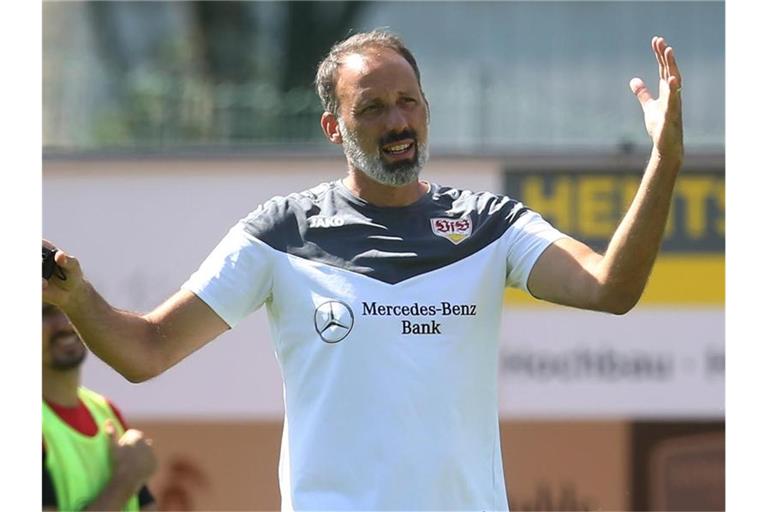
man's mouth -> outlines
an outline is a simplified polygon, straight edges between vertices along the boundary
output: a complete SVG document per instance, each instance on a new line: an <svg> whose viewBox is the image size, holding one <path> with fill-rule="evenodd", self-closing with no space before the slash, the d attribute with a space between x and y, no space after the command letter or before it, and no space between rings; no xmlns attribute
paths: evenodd
<svg viewBox="0 0 768 512"><path fill-rule="evenodd" d="M69 333L61 334L54 336L51 340L51 345L53 345L64 348L74 347L81 344L81 340L75 332Z"/></svg>
<svg viewBox="0 0 768 512"><path fill-rule="evenodd" d="M403 141L400 141L382 146L382 152L388 156L397 157L409 155L415 147L415 142L412 140L407 140Z"/></svg>

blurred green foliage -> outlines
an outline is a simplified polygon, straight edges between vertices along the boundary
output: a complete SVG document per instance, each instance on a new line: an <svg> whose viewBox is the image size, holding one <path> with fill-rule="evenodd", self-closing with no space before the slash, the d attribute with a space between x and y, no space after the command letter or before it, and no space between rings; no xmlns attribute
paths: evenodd
<svg viewBox="0 0 768 512"><path fill-rule="evenodd" d="M43 142L49 145L104 147L280 143L322 141L318 120L322 109L313 87L315 68L333 43L348 35L358 15L365 10L366 2L203 2L106 2L62 3L44 10L44 37L49 39L43 59L79 62L92 52L94 63L88 65L102 70L96 78L89 67L84 75L75 77L80 87L96 92L68 106L44 102L44 118L62 118L74 107L83 118L77 138L65 136L75 123L49 128ZM57 54L56 44L70 44L78 30L90 34L91 44ZM51 71L47 76L49 90L66 89L68 75ZM62 30L54 24L72 23L72 30ZM48 34L59 28L58 41ZM66 113L55 116L50 113L58 108ZM62 93L51 97L67 97Z"/></svg>

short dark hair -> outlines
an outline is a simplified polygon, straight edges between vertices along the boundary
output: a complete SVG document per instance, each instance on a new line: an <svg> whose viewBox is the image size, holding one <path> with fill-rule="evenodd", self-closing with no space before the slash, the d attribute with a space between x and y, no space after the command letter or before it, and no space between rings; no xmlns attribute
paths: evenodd
<svg viewBox="0 0 768 512"><path fill-rule="evenodd" d="M422 97L426 100L421 84L420 72L415 58L412 53L398 36L388 31L382 30L373 30L373 31L355 34L335 44L318 67L315 82L317 92L326 111L338 116L339 112L339 102L336 92L336 88L338 76L338 69L346 56L353 54L359 54L372 49L391 49L403 57L411 66L416 76Z"/></svg>

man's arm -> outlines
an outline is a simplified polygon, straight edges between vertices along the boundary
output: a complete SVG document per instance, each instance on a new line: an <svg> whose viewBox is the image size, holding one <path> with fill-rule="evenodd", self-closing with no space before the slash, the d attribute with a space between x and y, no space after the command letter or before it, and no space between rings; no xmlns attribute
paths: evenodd
<svg viewBox="0 0 768 512"><path fill-rule="evenodd" d="M138 492L138 498L140 510L145 511L153 511L157 510L154 497L145 483ZM107 399L108 404L121 426L124 432L130 430L128 425L120 410L111 400Z"/></svg>
<svg viewBox="0 0 768 512"><path fill-rule="evenodd" d="M108 420L105 428L110 439L110 455L112 467L111 478L102 491L84 510L88 511L121 510L130 498L139 492L156 468L157 462L151 447L151 440L145 438L142 432L131 428L118 438L114 425Z"/></svg>
<svg viewBox="0 0 768 512"><path fill-rule="evenodd" d="M158 375L227 330L229 326L204 302L191 292L184 290L179 291L150 313L141 315L116 309L105 300L84 277L79 264L75 258L59 250L55 256L56 264L65 271L66 281L55 275L48 280L43 279L43 301L57 305L65 312L90 350L132 382L140 382Z"/></svg>
<svg viewBox="0 0 768 512"><path fill-rule="evenodd" d="M652 47L659 65L659 97L654 99L640 78L633 78L629 85L643 108L646 128L653 142L653 150L638 190L627 213L614 234L604 255L597 254L584 244L569 238L559 240L544 251L530 273L528 287L532 294L538 298L560 304L621 314L626 313L635 305L641 296L659 249L669 210L674 186L683 158L682 116L680 95L681 76L672 50L661 37L653 37Z"/></svg>

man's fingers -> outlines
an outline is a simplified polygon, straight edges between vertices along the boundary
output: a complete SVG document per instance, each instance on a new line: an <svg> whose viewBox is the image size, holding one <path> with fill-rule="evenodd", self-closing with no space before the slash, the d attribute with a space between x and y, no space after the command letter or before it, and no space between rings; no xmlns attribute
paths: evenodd
<svg viewBox="0 0 768 512"><path fill-rule="evenodd" d="M671 76L667 82L667 104L670 112L674 114L679 114L681 106L681 99L680 95L681 89L679 77Z"/></svg>
<svg viewBox="0 0 768 512"><path fill-rule="evenodd" d="M670 48L667 44L663 37L660 37L658 42L661 59L663 66L663 79L667 80L670 75L669 63L667 57L667 49Z"/></svg>
<svg viewBox="0 0 768 512"><path fill-rule="evenodd" d="M111 444L118 444L118 439L117 435L116 430L112 421L108 419L104 422L104 427L105 433L109 436Z"/></svg>
<svg viewBox="0 0 768 512"><path fill-rule="evenodd" d="M680 71L678 67L672 47L667 47L665 51L665 57L668 64L669 73L669 77L668 82L672 86L672 79L675 78L676 80L676 86L670 88L674 91L682 87L682 83Z"/></svg>
<svg viewBox="0 0 768 512"><path fill-rule="evenodd" d="M79 270L79 263L77 259L69 255L61 250L57 250L55 257L55 261L58 266L65 270L69 271L78 272Z"/></svg>
<svg viewBox="0 0 768 512"><path fill-rule="evenodd" d="M54 257L56 264L63 268L67 268L70 263L70 258L68 258L67 254L61 250L57 250L57 251Z"/></svg>
<svg viewBox="0 0 768 512"><path fill-rule="evenodd" d="M122 436L119 441L119 445L132 445L142 440L143 436L144 438L143 432L135 429L128 429Z"/></svg>
<svg viewBox="0 0 768 512"><path fill-rule="evenodd" d="M678 77L673 76L669 78L668 83L670 91L670 93L678 93L681 88L680 81Z"/></svg>
<svg viewBox="0 0 768 512"><path fill-rule="evenodd" d="M637 98L641 105L645 105L649 101L653 99L650 92L644 83L640 78L635 77L631 80L629 84L630 88Z"/></svg>
<svg viewBox="0 0 768 512"><path fill-rule="evenodd" d="M664 75L665 73L664 68L664 64L662 58L662 54L660 48L660 42L662 41L662 37L654 36L651 43L652 49L656 58L658 66L658 71L660 79L664 79Z"/></svg>

